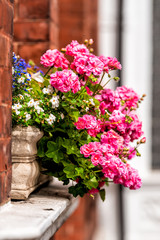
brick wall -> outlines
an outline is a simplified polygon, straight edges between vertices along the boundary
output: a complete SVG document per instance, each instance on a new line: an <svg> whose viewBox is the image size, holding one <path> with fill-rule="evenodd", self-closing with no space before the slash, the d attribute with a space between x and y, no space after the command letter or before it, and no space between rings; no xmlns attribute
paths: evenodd
<svg viewBox="0 0 160 240"><path fill-rule="evenodd" d="M81 44L86 39L93 38L94 42L93 48L97 51L97 44L98 46L97 39L97 16L98 0L59 0L59 27L60 25L59 34L59 45L61 48L64 47L73 40L78 40Z"/></svg>
<svg viewBox="0 0 160 240"><path fill-rule="evenodd" d="M11 153L10 155L11 149L11 112L12 90L11 62L12 56L12 32L13 22L12 24L13 18L13 0L1 0L0 3L0 205L6 203L9 199L9 195L11 183Z"/></svg>
<svg viewBox="0 0 160 240"><path fill-rule="evenodd" d="M49 240L92 240L93 238L94 233L96 225L96 200L94 200L90 197L86 195L85 197L80 200L80 203L77 209L72 215L57 232L54 237Z"/></svg>
<svg viewBox="0 0 160 240"><path fill-rule="evenodd" d="M14 29L14 51L27 61L31 59L38 64L40 57L47 49L52 48L58 47L58 9L57 0L15 0Z"/></svg>

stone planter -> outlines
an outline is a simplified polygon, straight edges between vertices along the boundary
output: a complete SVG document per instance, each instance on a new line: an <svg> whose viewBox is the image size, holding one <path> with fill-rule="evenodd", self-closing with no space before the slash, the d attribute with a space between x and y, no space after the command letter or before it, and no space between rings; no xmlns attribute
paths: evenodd
<svg viewBox="0 0 160 240"><path fill-rule="evenodd" d="M24 127L18 126L13 129L12 134L12 174L11 195L11 199L24 199L28 198L29 194L42 184L50 180L50 177L42 174L40 172L40 168L37 160L36 159L37 151L37 147L36 145L39 139L43 136L43 132L41 132L38 128L29 126L30 127Z"/></svg>

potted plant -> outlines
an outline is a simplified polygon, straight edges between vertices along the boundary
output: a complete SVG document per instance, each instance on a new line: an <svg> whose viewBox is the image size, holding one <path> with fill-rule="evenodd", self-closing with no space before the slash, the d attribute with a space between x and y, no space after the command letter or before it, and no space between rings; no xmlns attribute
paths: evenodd
<svg viewBox="0 0 160 240"><path fill-rule="evenodd" d="M86 193L92 195L99 193L103 201L105 198L104 184L108 185L110 181L116 184L121 184L131 189L138 189L142 183L137 171L130 166L129 162L135 155L139 156L138 147L140 144L145 142L145 137L143 137L142 124L137 115L136 110L143 99L145 95L140 97L130 88L124 86L118 87L114 90L107 88L107 83L112 80L116 81L120 78L111 76L112 71L117 70L121 70L121 65L116 58L93 55L92 45L93 41L91 38L80 45L77 41L73 41L60 51L56 49L46 51L41 58L41 64L48 69L45 74L31 62L27 65L23 60L14 56L16 64L20 60L19 69L13 68L13 104L12 109L13 127L19 126L24 127L33 126L43 132L43 136L38 143L38 161L43 170L43 174L56 177L65 184L68 184L72 179L73 185L69 187L69 191L74 197L79 196L83 197ZM103 82L105 74L109 78L105 83Z"/></svg>

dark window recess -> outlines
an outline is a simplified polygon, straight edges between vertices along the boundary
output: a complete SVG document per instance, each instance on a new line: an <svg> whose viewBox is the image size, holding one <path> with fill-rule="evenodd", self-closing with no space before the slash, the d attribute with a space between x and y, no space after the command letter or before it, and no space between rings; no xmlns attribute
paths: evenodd
<svg viewBox="0 0 160 240"><path fill-rule="evenodd" d="M153 89L152 114L152 155L153 153L152 168L155 169L160 169L160 64L159 66L160 60L160 45L159 47L160 39L160 2L159 0L155 0L154 2L153 0Z"/></svg>

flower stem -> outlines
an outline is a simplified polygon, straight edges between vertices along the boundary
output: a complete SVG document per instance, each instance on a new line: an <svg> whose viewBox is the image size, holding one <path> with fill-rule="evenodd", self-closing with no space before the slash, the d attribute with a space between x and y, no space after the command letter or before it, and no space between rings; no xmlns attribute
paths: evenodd
<svg viewBox="0 0 160 240"><path fill-rule="evenodd" d="M98 85L93 93L93 96L95 96L96 92L97 92L100 85L104 77L105 73L104 71L100 81Z"/></svg>
<svg viewBox="0 0 160 240"><path fill-rule="evenodd" d="M54 66L51 66L47 71L44 76L45 77Z"/></svg>

